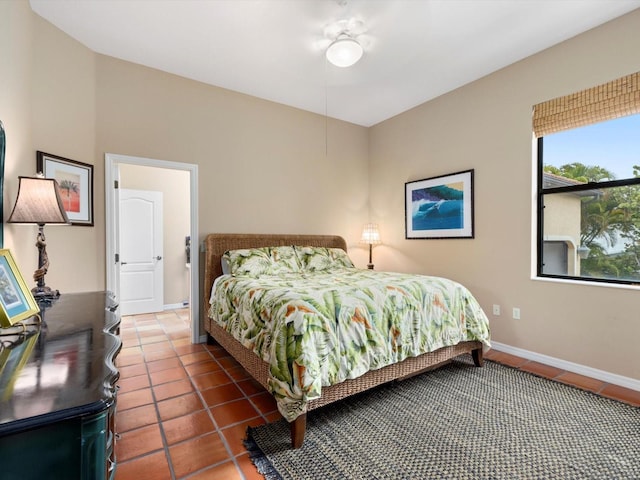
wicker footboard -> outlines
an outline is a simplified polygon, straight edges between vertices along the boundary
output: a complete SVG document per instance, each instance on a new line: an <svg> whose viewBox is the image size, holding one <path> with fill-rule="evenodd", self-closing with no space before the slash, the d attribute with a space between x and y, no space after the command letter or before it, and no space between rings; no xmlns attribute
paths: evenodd
<svg viewBox="0 0 640 480"><path fill-rule="evenodd" d="M355 379L349 379L339 384L323 388L321 397L310 401L307 405L308 411L348 397L393 380L403 379L437 367L464 353L472 353L475 365L482 366L482 343L475 341L463 342L456 345L445 347L417 357L411 357L399 363L390 365L379 369L370 371ZM205 322L205 327L213 339L238 361L254 379L266 388L269 372L269 364L261 359L253 352L245 348L227 332L208 318ZM306 421L306 415L302 415L291 424L292 442L293 448L298 448L303 444Z"/></svg>

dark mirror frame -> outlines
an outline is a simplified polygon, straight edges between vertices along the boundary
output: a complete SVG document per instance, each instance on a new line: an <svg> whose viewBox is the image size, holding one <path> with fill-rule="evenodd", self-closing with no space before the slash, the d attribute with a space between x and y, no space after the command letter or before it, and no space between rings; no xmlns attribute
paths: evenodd
<svg viewBox="0 0 640 480"><path fill-rule="evenodd" d="M1 120L0 122L0 248L4 248L3 235L4 226L3 211L3 184L4 174L5 152L5 131Z"/></svg>

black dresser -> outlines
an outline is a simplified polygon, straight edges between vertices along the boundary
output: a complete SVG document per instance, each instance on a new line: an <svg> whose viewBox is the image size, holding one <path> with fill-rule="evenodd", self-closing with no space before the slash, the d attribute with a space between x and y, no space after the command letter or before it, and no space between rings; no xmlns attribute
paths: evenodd
<svg viewBox="0 0 640 480"><path fill-rule="evenodd" d="M116 384L119 375L114 363L121 346L119 335L120 317L116 300L107 292L64 294L50 306L43 310L43 325L28 329L14 345L6 344L0 352L0 476L3 480L80 479L93 480L112 479L115 475L115 426Z"/></svg>

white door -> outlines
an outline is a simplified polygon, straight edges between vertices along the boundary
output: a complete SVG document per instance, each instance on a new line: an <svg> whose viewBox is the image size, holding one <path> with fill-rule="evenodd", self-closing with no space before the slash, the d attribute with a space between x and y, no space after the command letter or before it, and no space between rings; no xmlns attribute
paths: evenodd
<svg viewBox="0 0 640 480"><path fill-rule="evenodd" d="M120 298L121 315L125 315L158 312L163 310L163 258L162 192L120 189L119 198Z"/></svg>

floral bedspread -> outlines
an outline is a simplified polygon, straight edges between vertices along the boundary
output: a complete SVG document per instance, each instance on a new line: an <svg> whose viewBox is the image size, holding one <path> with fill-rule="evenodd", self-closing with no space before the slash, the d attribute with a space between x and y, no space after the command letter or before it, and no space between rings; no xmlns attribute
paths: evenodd
<svg viewBox="0 0 640 480"><path fill-rule="evenodd" d="M322 387L332 385L399 361L463 341L477 340L488 346L490 337L488 319L471 293L459 283L443 278L347 268L330 272L292 273L255 277L223 275L217 279L211 293L209 316L244 345L270 364L269 386L284 417L290 422L306 411L306 402L320 396Z"/></svg>

